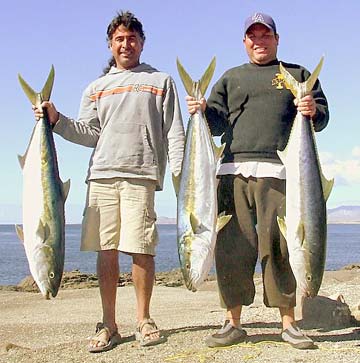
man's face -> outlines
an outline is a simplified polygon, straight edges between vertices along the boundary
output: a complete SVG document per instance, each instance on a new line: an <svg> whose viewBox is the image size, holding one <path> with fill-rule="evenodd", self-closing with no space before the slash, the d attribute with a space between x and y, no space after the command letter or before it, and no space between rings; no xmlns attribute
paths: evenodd
<svg viewBox="0 0 360 363"><path fill-rule="evenodd" d="M135 31L130 30L126 29L123 25L120 25L113 34L113 35L110 41L110 48L114 58L116 62L117 68L122 69L131 69L139 65L139 61L141 53L143 49L143 41L139 34Z"/></svg>
<svg viewBox="0 0 360 363"><path fill-rule="evenodd" d="M254 24L248 29L243 41L251 63L263 65L268 63L275 59L276 59L277 49L279 37L269 28L262 24Z"/></svg>

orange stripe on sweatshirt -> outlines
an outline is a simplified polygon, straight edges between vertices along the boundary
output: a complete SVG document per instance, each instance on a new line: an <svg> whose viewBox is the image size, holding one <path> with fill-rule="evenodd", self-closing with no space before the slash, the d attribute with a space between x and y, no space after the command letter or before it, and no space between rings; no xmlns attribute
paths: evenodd
<svg viewBox="0 0 360 363"><path fill-rule="evenodd" d="M90 95L90 100L95 101L100 98L116 94L119 94L129 92L146 92L151 93L157 96L161 96L165 93L163 89L152 86L136 84L135 85L131 85L127 86L112 88L114 89L100 91Z"/></svg>

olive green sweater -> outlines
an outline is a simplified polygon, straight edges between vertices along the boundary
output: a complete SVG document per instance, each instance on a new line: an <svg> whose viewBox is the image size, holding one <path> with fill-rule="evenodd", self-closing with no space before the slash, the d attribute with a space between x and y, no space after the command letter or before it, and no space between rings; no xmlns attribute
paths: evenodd
<svg viewBox="0 0 360 363"><path fill-rule="evenodd" d="M215 136L223 135L222 140L226 145L222 162L252 161L265 161L281 163L276 151L285 148L297 110L294 104L294 97L290 90L286 89L279 68L279 61L275 60L268 64L260 66L250 63L227 70L214 86L207 101L207 107L205 112L211 132ZM329 117L327 101L325 96L321 89L320 82L316 81L312 93L317 105L316 115L313 119L315 131L320 131L327 125ZM302 66L281 62L285 67L298 81L303 82L309 77L310 73Z"/></svg>

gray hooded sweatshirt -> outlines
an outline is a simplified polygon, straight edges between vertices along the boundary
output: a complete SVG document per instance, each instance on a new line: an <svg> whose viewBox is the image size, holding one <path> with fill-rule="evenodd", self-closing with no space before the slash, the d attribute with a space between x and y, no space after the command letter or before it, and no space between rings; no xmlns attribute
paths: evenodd
<svg viewBox="0 0 360 363"><path fill-rule="evenodd" d="M176 175L180 174L184 148L184 130L176 87L171 77L165 73L157 71L149 65L143 63L130 70L123 70L112 67L108 73L92 82L84 91L80 107L79 116L77 121L60 114L59 120L54 127L54 131L71 142L94 148L90 161L87 180L118 177L127 178L142 178L157 181L157 190L162 190L163 182L168 156L171 172Z"/></svg>

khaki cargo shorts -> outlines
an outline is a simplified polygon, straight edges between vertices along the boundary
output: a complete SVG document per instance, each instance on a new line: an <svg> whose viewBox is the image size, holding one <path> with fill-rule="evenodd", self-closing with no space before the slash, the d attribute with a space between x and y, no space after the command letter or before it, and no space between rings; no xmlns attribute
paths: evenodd
<svg viewBox="0 0 360 363"><path fill-rule="evenodd" d="M117 178L99 179L89 181L86 204L83 217L82 228L81 251L91 251L110 250L115 249L127 253L132 253L147 254L155 256L155 247L158 242L158 235L155 223L156 219L156 215L154 209L154 198L156 182L151 180L141 179Z"/></svg>

